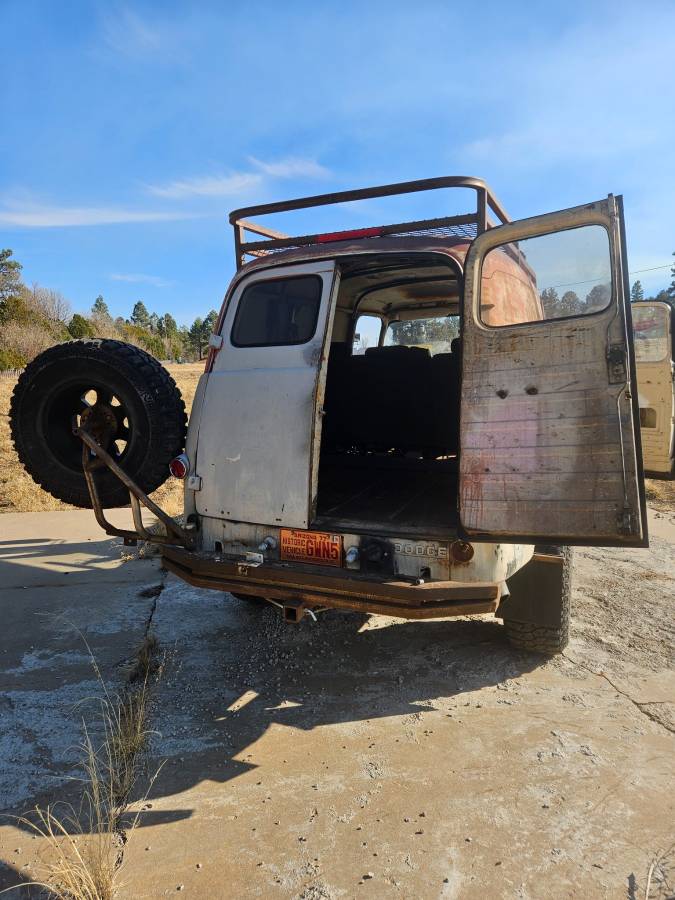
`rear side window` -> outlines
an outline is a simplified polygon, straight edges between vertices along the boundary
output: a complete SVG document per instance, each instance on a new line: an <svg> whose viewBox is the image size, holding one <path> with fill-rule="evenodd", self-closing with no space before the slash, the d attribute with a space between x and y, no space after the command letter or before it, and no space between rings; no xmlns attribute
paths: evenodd
<svg viewBox="0 0 675 900"><path fill-rule="evenodd" d="M242 347L278 346L304 344L313 337L316 329L322 293L322 279L315 274L290 278L256 282L245 289L240 299L232 330L231 341L234 346Z"/></svg>
<svg viewBox="0 0 675 900"><path fill-rule="evenodd" d="M634 306L632 310L635 355L638 362L658 362L667 358L669 349L668 342L668 312L665 308L657 306Z"/></svg>

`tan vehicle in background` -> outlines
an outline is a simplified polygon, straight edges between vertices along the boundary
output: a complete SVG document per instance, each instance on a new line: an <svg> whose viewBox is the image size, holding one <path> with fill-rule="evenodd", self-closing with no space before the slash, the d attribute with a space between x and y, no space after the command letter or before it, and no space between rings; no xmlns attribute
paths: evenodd
<svg viewBox="0 0 675 900"><path fill-rule="evenodd" d="M675 311L668 303L649 301L632 303L641 431L645 472L660 477L672 478L675 472Z"/></svg>
<svg viewBox="0 0 675 900"><path fill-rule="evenodd" d="M615 197L513 223L486 184L475 178L446 177L267 204L231 213L238 270L225 297L192 409L184 453L185 415L175 385L159 364L137 349L111 341L78 341L52 348L33 361L17 384L10 415L17 452L33 477L54 495L81 506L92 506L107 533L161 542L165 567L191 584L270 601L292 622L332 607L417 619L488 613L503 619L507 636L518 648L559 653L568 641L570 608L570 545L646 546L647 529L621 197ZM329 205L442 189L475 201L469 211L374 227L288 236L251 220L311 208L319 221ZM169 463L174 476L185 478L185 515L181 524L174 521L146 497L164 477ZM117 530L105 520L104 507L122 505L131 500L136 530ZM165 523L167 537L149 534L141 520L141 503Z"/></svg>

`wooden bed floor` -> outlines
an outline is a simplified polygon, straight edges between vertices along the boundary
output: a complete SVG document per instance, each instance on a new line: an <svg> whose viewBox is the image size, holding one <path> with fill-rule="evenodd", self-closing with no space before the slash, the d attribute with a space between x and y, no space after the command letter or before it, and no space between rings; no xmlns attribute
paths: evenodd
<svg viewBox="0 0 675 900"><path fill-rule="evenodd" d="M421 471L402 469L343 467L331 465L320 468L317 516L321 518L332 518L357 522L362 521L382 523L391 526L421 526L433 529L453 527L457 524L456 500L457 484L457 472L440 469Z"/></svg>

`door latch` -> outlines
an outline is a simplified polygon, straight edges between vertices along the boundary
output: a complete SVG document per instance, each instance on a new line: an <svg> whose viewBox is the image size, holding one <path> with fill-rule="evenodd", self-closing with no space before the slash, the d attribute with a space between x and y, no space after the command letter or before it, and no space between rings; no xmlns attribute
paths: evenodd
<svg viewBox="0 0 675 900"><path fill-rule="evenodd" d="M613 384L625 382L627 378L626 355L626 345L623 343L616 343L608 345L606 355L608 365L609 383Z"/></svg>

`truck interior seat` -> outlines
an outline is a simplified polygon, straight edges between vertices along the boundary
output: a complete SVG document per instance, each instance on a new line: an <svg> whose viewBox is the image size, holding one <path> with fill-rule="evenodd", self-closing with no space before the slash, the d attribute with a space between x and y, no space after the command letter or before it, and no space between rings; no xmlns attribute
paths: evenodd
<svg viewBox="0 0 675 900"><path fill-rule="evenodd" d="M326 411L323 423L323 449L330 452L356 450L361 452L394 450L402 452L417 451L428 457L457 453L459 404L459 355L451 353L432 356L426 348L399 346L368 348L364 355L351 355L347 343L332 343L329 357L324 407Z"/></svg>

